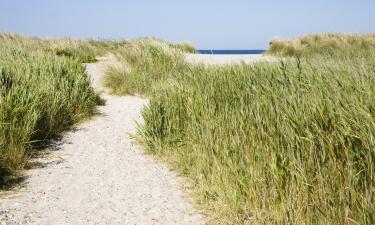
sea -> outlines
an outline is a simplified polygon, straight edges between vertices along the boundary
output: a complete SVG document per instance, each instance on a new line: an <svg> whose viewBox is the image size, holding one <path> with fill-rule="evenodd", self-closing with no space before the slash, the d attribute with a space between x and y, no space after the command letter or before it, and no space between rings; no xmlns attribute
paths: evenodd
<svg viewBox="0 0 375 225"><path fill-rule="evenodd" d="M262 54L267 50L198 50L198 53L201 54Z"/></svg>

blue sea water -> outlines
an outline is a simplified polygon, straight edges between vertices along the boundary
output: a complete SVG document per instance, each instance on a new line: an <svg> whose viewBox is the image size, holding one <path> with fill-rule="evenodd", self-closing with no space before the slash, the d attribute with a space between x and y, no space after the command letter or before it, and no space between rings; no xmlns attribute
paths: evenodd
<svg viewBox="0 0 375 225"><path fill-rule="evenodd" d="M197 50L199 54L262 54L267 50Z"/></svg>

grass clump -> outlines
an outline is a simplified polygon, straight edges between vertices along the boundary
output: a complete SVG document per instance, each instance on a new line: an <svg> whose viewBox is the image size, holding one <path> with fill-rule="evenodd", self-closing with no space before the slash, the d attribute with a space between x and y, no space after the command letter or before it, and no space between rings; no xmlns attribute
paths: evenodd
<svg viewBox="0 0 375 225"><path fill-rule="evenodd" d="M106 54L109 52L114 51L123 45L124 41L98 40L76 40L65 38L56 38L44 39L33 37L27 37L15 34L5 33L0 33L0 42L5 45L16 46L20 47L26 50L32 51L41 50L47 53L51 53L63 57L68 57L78 61L81 63L89 63L96 62L96 57Z"/></svg>
<svg viewBox="0 0 375 225"><path fill-rule="evenodd" d="M355 54L360 50L364 50L368 51L370 48L374 52L375 44L375 35L373 34L362 35L354 34L328 33L323 34L306 35L302 37L290 40L286 40L276 39L271 41L270 46L267 52L274 55L289 56L307 56L317 54L319 55L326 54L334 55L338 53L342 55L345 51L348 56L351 52Z"/></svg>
<svg viewBox="0 0 375 225"><path fill-rule="evenodd" d="M372 36L356 36L358 41L349 41L350 36L322 35L319 40L329 37L347 43L344 47L328 49L320 46L323 42L308 41L310 47L295 45L292 51L272 46L268 53L292 56L287 60L274 63L239 64L230 66L214 67L186 65L178 56L175 61L161 60L168 51L163 48L153 48L157 53L147 49L124 57L128 73L114 70L106 76L118 77L116 82L107 82L107 86L112 87L115 93L122 94L145 92L151 96L150 104L143 112L144 124L140 128L140 133L149 151L166 159L183 174L191 179L199 201L214 212L212 223L219 224L375 224L375 81L375 51L371 41ZM360 47L359 42L367 43L365 48ZM290 42L280 43L288 47ZM164 56L152 58L152 54ZM297 44L303 41L295 40ZM132 46L141 49L145 47Z"/></svg>
<svg viewBox="0 0 375 225"><path fill-rule="evenodd" d="M174 76L177 71L182 71L186 66L183 53L195 51L189 44L180 44L172 43L152 38L147 38L126 42L115 53L117 57L122 63L119 65L114 65L109 68L104 79L104 85L110 89L113 93L121 95L134 93L147 95L151 93L152 86L157 83L162 83Z"/></svg>
<svg viewBox="0 0 375 225"><path fill-rule="evenodd" d="M77 58L65 57L60 57L50 52L46 52L43 47L39 47L36 43L42 41L5 34L1 34L2 41L0 45L0 184L6 183L9 176L14 175L23 168L33 148L43 141L58 134L73 124L91 115L96 105L103 102L92 88L84 67Z"/></svg>

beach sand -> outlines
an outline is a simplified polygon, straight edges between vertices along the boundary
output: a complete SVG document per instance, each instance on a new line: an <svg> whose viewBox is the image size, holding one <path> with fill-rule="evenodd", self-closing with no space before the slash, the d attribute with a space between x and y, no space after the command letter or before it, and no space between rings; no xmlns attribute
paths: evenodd
<svg viewBox="0 0 375 225"><path fill-rule="evenodd" d="M188 62L195 64L216 65L222 65L239 63L244 62L244 63L265 62L272 62L277 61L277 58L260 54L249 55L231 55L219 54L215 55L203 54L187 54L186 53L185 58Z"/></svg>

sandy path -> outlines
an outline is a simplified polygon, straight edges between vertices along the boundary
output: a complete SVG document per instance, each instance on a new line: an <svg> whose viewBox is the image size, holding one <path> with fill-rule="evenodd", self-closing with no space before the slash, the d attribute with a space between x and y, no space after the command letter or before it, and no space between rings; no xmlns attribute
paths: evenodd
<svg viewBox="0 0 375 225"><path fill-rule="evenodd" d="M250 54L244 55L229 55L221 54L223 55L217 54L218 55L200 54L186 54L185 57L186 60L191 63L198 64L200 63L208 65L221 65L237 63L243 62L247 63L260 62L268 62L277 61L277 58L260 54L248 55Z"/></svg>
<svg viewBox="0 0 375 225"><path fill-rule="evenodd" d="M57 150L38 160L44 163L45 167L29 170L28 174L27 185L19 191L0 199L0 224L36 224L40 225L55 224L175 224L201 224L204 219L201 215L194 211L181 189L183 182L172 172L142 153L129 137L129 133L135 133L135 121L141 121L140 111L148 100L137 97L117 97L103 94L107 105L97 108L103 115L81 125L65 135ZM105 68L105 63L87 64L88 73L93 77L93 86L100 90L101 86L99 81Z"/></svg>

